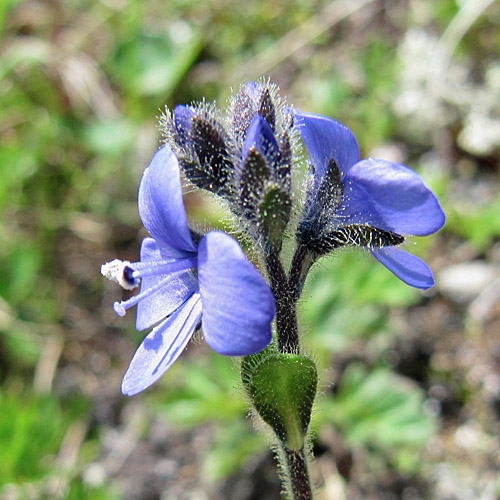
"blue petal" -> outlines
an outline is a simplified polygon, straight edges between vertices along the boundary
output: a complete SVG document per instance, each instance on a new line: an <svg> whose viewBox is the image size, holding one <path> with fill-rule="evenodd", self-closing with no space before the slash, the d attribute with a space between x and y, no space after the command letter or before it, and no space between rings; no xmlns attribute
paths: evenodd
<svg viewBox="0 0 500 500"><path fill-rule="evenodd" d="M178 162L175 155L167 144L155 154L150 164L145 170L139 188L138 203L139 213L144 225L153 238L176 250L187 252L195 252L195 247L192 241L187 222L183 201Z"/></svg>
<svg viewBox="0 0 500 500"><path fill-rule="evenodd" d="M405 166L387 161L369 158L361 161L352 167L345 179L344 186L344 201L337 211L339 216L343 218L342 224L355 223L368 224L378 228L404 234L423 236L434 233L444 225L445 216L436 197L425 185L420 176Z"/></svg>
<svg viewBox="0 0 500 500"><path fill-rule="evenodd" d="M261 115L256 115L252 120L247 132L242 155L243 159L247 156L249 149L253 147L264 157L268 165L272 165L276 161L279 151L276 139L271 128L265 119Z"/></svg>
<svg viewBox="0 0 500 500"><path fill-rule="evenodd" d="M272 292L264 279L257 270L247 259L238 243L225 233L216 231L208 233L201 241L199 248L199 283L203 309L202 327L206 341L214 350L221 354L238 356L252 354L261 350L271 341L271 325L275 312L275 304Z"/></svg>
<svg viewBox="0 0 500 500"><path fill-rule="evenodd" d="M159 289L139 302L137 307L136 322L136 328L140 331L150 327L170 314L180 306L190 296L197 290L197 279L189 272L183 272L171 275L169 280ZM164 260L171 256L151 238L144 238L141 249L141 262L151 262ZM160 280L164 280L169 275L157 275L145 277L141 279L141 293L156 285Z"/></svg>
<svg viewBox="0 0 500 500"><path fill-rule="evenodd" d="M122 393L129 396L139 393L156 382L177 359L190 339L201 317L201 302L198 294L193 294L174 314L161 323L151 331L138 348L122 381Z"/></svg>
<svg viewBox="0 0 500 500"><path fill-rule="evenodd" d="M330 118L320 115L300 112L294 109L295 116L294 120L315 170L317 176L319 177L318 182L322 179L331 160L334 159L339 169L342 178L359 159L359 148L356 139L350 130L344 125Z"/></svg>
<svg viewBox="0 0 500 500"><path fill-rule="evenodd" d="M428 289L434 285L434 281L432 272L425 262L415 256L394 247L385 247L371 250L372 255L381 263L402 281L407 284L416 288L423 289Z"/></svg>
<svg viewBox="0 0 500 500"><path fill-rule="evenodd" d="M193 110L187 106L179 105L175 107L173 115L174 119L174 123L178 137L179 142L183 145L187 144L189 141L189 134L191 126L191 120L194 114Z"/></svg>

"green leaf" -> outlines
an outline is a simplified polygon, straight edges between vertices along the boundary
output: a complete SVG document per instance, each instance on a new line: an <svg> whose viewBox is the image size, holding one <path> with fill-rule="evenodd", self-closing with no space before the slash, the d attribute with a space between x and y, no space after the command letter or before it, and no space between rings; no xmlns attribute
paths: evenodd
<svg viewBox="0 0 500 500"><path fill-rule="evenodd" d="M309 348L319 349L317 355L324 358L326 363L330 363L329 352L351 347L361 339L381 343L394 336L395 330L391 325L391 318L387 313L387 307L392 306L399 307L412 304L420 300L419 292L403 283L363 250L346 249L331 256L323 257L307 279L304 293L305 303L302 314L311 332L304 340Z"/></svg>

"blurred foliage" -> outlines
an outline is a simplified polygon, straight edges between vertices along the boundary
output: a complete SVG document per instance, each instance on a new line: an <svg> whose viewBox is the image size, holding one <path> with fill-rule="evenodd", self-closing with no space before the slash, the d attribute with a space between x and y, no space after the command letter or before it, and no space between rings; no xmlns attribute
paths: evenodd
<svg viewBox="0 0 500 500"><path fill-rule="evenodd" d="M435 433L435 421L423 411L424 394L406 379L397 375L385 368L377 368L370 372L361 365L351 364L344 373L337 392L325 401L320 403L321 410L318 414L318 426L327 422L333 424L352 447L365 446L379 461L381 456L386 456L393 465L404 473L417 473L421 457L418 453Z"/></svg>
<svg viewBox="0 0 500 500"><path fill-rule="evenodd" d="M0 476L6 482L12 482L18 480L39 479L42 474L50 470L50 463L46 457L55 454L62 439L66 423L61 411L58 400L54 398L42 398L30 397L21 399L3 393L0 397L0 405L2 417L0 432L1 447L3 451L1 459Z"/></svg>
<svg viewBox="0 0 500 500"><path fill-rule="evenodd" d="M500 212L500 199L496 198L481 206L462 205L457 204L448 212L447 229L462 237L472 245L479 251L484 251L494 243L500 236L500 219L498 215Z"/></svg>
<svg viewBox="0 0 500 500"><path fill-rule="evenodd" d="M99 264L116 257L134 259L144 234L136 210L136 192L141 173L158 144L156 119L163 107L205 98L223 102L231 86L268 74L298 108L331 116L352 127L364 155L381 145L395 148L395 160L417 167L442 200L448 219L446 229L438 238L420 242L410 249L437 266L447 264L434 243L452 240L453 259L492 252L500 237L498 190L476 192L468 187L485 174L498 186L498 147L479 159L456 142L470 109L493 113L480 98L493 94L494 83L486 84L483 72L490 63L493 83L500 44L500 8L495 2L473 19L451 55L461 64L451 75L463 77L457 90L449 81L439 104L447 122L429 117L422 130L417 127L417 115L404 116L396 105L409 78L419 79L405 71L404 46L417 29L440 38L470 2L424 0L393 2L375 1L342 20L333 21L331 5L342 11L343 2L285 0L259 1L127 0L54 2L8 0L0 3L0 356L0 498L61 498L93 500L123 498L109 486L113 475L91 481L85 472L106 450L106 429L121 432L120 410L134 404L119 397L119 378L141 334L126 332L125 322L115 320L109 306L121 292L104 284L98 274ZM316 428L334 428L352 451L366 457L382 479L393 469L404 475L426 476L420 455L437 429L436 421L422 410L430 388L395 372L386 355L399 339L407 343L400 317L427 304L422 294L403 285L368 254L346 251L318 263L309 278L301 310L305 347L325 370L333 368L337 378L319 399ZM144 399L150 412L180 430L207 424L212 429L210 447L203 454L203 476L216 482L238 471L267 447L265 439L251 428L234 361L217 355L206 348L195 357L183 357ZM190 217L201 227L230 226L221 207L193 193L185 198ZM90 422L82 443L75 444L75 465L68 472L58 462L67 435L81 421ZM479 388L464 388L460 368L442 368L443 354L433 368L449 373L472 414ZM465 173L455 166L459 157L475 166ZM56 495L49 491L54 478L64 486ZM409 93L425 110L422 94Z"/></svg>
<svg viewBox="0 0 500 500"><path fill-rule="evenodd" d="M238 418L234 420L228 426L218 426L215 430L212 445L208 451L204 458L203 467L204 472L210 481L217 481L228 477L246 464L257 454L265 452L268 446L266 439L252 428L248 421L243 421L241 413ZM232 397L229 393L227 397Z"/></svg>
<svg viewBox="0 0 500 500"><path fill-rule="evenodd" d="M346 251L328 259L323 259L313 270L306 284L304 295L306 299L302 309L303 326L308 335L304 339L306 347L312 350L326 369L329 365L331 353L354 348L363 340L374 345L366 351L381 352L394 338L396 331L387 315L387 306L399 307L408 306L419 301L418 292L408 287L402 287L398 279L381 266L373 265L373 258L362 251Z"/></svg>
<svg viewBox="0 0 500 500"><path fill-rule="evenodd" d="M266 440L252 429L251 423L244 419L247 409L242 390L239 386L239 368L233 360L210 351L199 363L186 362L181 358L171 370L173 376L165 381L165 394L155 406L166 420L181 428L197 426L209 422L216 425L210 449L203 459L203 468L208 477L213 481L226 477L237 470L257 452L264 450L266 446Z"/></svg>
<svg viewBox="0 0 500 500"><path fill-rule="evenodd" d="M171 381L167 381L167 390L159 406L168 420L182 426L195 426L207 421L217 421L223 423L229 423L239 417L247 409L242 397L234 393L239 380L237 370L233 360L210 352L201 363L186 363L181 359L172 369L173 376Z"/></svg>
<svg viewBox="0 0 500 500"><path fill-rule="evenodd" d="M0 458L0 492L1 498L26 498L39 497L41 491L49 498L90 499L94 500L115 498L108 489L89 487L83 484L76 473L73 478L72 467L65 463L68 458L59 453L64 441L81 426L89 410L85 401L76 396L63 404L57 396L40 396L27 392L20 394L5 391L0 394L0 447L2 451Z"/></svg>

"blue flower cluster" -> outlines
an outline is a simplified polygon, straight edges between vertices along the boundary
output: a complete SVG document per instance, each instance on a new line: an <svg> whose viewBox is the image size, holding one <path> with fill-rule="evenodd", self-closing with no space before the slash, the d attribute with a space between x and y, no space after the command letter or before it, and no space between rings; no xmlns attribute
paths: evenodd
<svg viewBox="0 0 500 500"><path fill-rule="evenodd" d="M433 285L432 273L424 262L399 248L408 235L424 236L437 231L444 223L444 215L437 200L418 175L403 165L376 159L360 160L357 142L347 127L327 117L304 113L285 106L274 86L266 82L249 82L234 96L226 115L208 104L176 107L173 113L166 112L162 119L165 144L155 155L144 173L139 187L138 206L141 219L150 236L143 240L139 262L132 263L115 260L102 266L102 274L129 290L140 285L140 293L125 301L113 304L117 314L122 315L132 306L137 305L136 328L142 330L153 327L136 352L123 380L122 393L133 396L158 380L179 356L197 328L201 326L205 340L218 353L231 356L244 356L261 351L272 339L272 321L277 312L277 330L287 321L287 307L296 301L310 265L320 256L345 246L366 247L374 257L408 285L425 289ZM199 235L189 229L182 198L181 173L195 186L210 192L224 200L265 261L271 287L248 259L235 239L218 230ZM300 137L309 155L307 185L302 199L292 191L292 179ZM293 226L296 249L288 277L278 259L287 226ZM298 220L291 224L293 213L298 213Z"/></svg>

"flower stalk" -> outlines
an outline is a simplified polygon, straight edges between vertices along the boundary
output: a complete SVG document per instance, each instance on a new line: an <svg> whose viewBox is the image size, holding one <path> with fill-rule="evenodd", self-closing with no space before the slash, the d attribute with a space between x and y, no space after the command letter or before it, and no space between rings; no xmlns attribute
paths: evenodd
<svg viewBox="0 0 500 500"><path fill-rule="evenodd" d="M268 276L270 281L271 287L276 303L276 331L278 348L280 352L299 353L300 348L297 319L297 312L296 305L297 299L294 294L280 258L278 254L271 252L264 256Z"/></svg>
<svg viewBox="0 0 500 500"><path fill-rule="evenodd" d="M289 450L286 446L282 446L279 453L282 457L281 466L286 469L282 472L289 483L288 487L291 500L312 500L313 496L308 468L308 461L307 456L309 455L304 446L298 450Z"/></svg>

